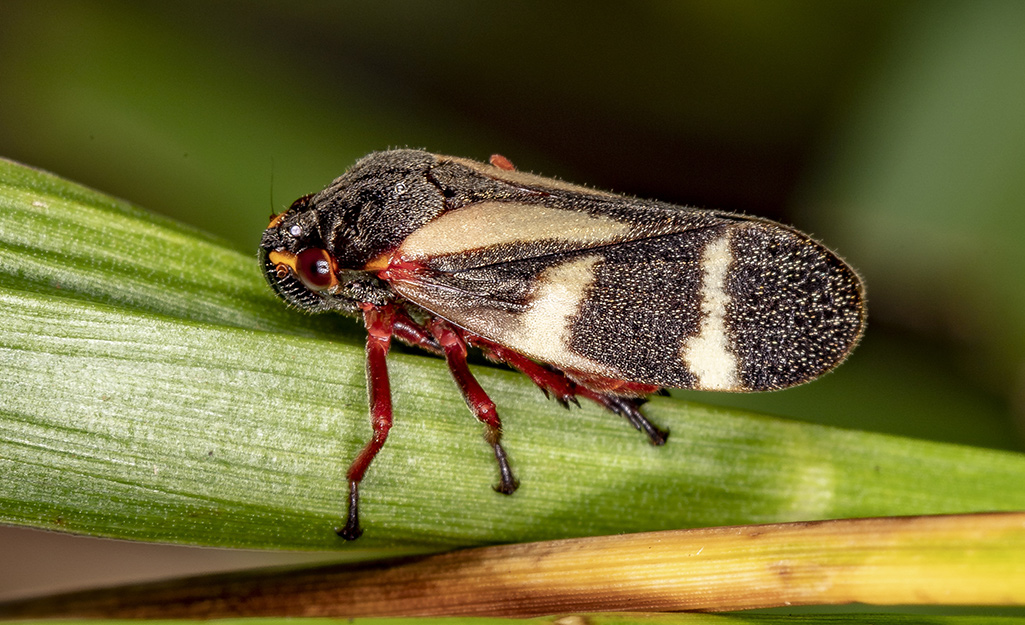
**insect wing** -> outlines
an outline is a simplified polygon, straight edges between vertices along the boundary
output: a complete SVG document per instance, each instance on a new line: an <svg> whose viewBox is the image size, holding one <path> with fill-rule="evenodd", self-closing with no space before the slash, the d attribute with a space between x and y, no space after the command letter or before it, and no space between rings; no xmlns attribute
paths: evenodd
<svg viewBox="0 0 1025 625"><path fill-rule="evenodd" d="M862 286L856 274L835 255L803 234L771 222L720 213L674 209L670 219L622 220L583 211L558 210L527 204L483 203L449 212L400 245L398 259L416 271L395 272L390 283L403 297L467 330L563 370L654 385L709 390L746 391L781 389L808 381L840 364L856 343L863 328Z"/></svg>

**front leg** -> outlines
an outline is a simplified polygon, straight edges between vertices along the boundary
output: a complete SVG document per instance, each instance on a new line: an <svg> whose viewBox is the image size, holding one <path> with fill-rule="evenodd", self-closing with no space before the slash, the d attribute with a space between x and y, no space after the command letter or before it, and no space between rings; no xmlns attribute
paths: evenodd
<svg viewBox="0 0 1025 625"><path fill-rule="evenodd" d="M378 307L367 305L363 308L364 321L368 333L366 345L366 370L367 388L370 407L370 417L373 433L372 437L349 467L347 474L349 485L348 509L345 526L334 531L345 540L354 540L362 534L358 512L358 487L371 463L385 443L392 424L393 414L386 358L389 349L395 317L394 308L390 305Z"/></svg>
<svg viewBox="0 0 1025 625"><path fill-rule="evenodd" d="M467 348L465 340L451 325L440 319L435 319L429 325L429 329L442 348L451 373L473 415L485 426L484 439L492 447L499 468L500 482L494 487L496 491L505 494L512 494L518 487L518 482L514 477L505 451L500 442L502 431L502 426L494 403L472 375L467 364Z"/></svg>

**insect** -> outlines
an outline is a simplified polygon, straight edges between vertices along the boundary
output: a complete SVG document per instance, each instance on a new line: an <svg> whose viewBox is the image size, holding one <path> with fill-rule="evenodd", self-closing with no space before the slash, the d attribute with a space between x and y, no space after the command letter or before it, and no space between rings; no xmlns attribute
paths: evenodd
<svg viewBox="0 0 1025 625"><path fill-rule="evenodd" d="M386 439L393 419L386 359L392 338L444 357L470 411L482 423L499 468L498 492L511 495L518 485L501 442L502 426L494 404L467 367L467 347L480 348L486 357L521 371L564 406L582 396L622 416L659 446L668 436L638 410L647 397L665 387L742 392L782 389L812 380L842 363L861 337L865 322L864 291L859 276L831 251L801 232L765 219L621 196L518 171L503 156L493 156L489 164L413 150L395 150L369 154L320 192L299 198L284 212L273 217L261 240L260 257L269 284L288 303L307 312L337 311L362 317L367 330L366 355L372 437L348 468L348 513L338 535L351 541L362 534L358 511L360 482Z"/></svg>

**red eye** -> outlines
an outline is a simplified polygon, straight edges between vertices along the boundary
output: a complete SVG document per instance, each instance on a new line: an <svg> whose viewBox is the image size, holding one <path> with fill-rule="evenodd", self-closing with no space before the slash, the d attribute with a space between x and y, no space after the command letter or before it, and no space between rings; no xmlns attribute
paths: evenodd
<svg viewBox="0 0 1025 625"><path fill-rule="evenodd" d="M330 287L336 280L332 267L333 263L330 254L325 250L318 248L310 248L298 254L296 258L296 271L303 284L312 290L319 291Z"/></svg>

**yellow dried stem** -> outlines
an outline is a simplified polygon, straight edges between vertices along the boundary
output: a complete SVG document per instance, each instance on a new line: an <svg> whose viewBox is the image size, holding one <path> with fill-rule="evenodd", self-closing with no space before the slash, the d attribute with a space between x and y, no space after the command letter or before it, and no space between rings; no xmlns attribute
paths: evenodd
<svg viewBox="0 0 1025 625"><path fill-rule="evenodd" d="M73 595L0 608L4 617L57 616L224 618L230 616L383 616L484 615L521 617L574 612L629 611L736 610L760 607L860 602L870 604L1025 605L1025 513L861 519L699 529L564 540L473 549L389 563L202 578Z"/></svg>

